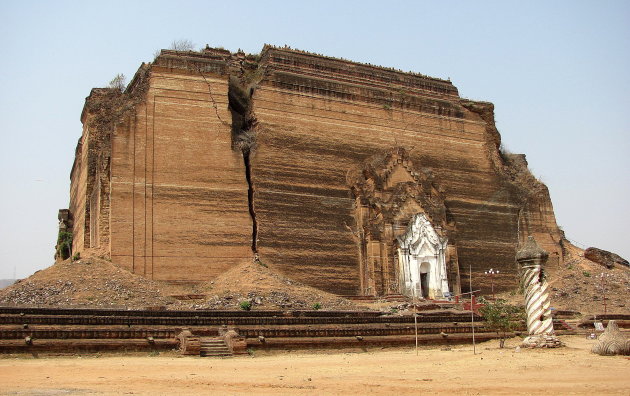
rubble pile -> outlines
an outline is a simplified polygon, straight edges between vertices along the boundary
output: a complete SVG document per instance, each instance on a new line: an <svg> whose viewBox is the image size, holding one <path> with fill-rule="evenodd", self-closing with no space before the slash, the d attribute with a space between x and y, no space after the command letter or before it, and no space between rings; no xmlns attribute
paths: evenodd
<svg viewBox="0 0 630 396"><path fill-rule="evenodd" d="M357 309L357 306L347 299L313 288L287 278L275 272L259 261L256 260L242 263L220 276L215 280L198 286L198 291L209 296L200 307L212 309L238 309L245 300L250 303L253 309L310 309L343 310Z"/></svg>
<svg viewBox="0 0 630 396"><path fill-rule="evenodd" d="M164 282L150 280L121 268L102 258L90 257L75 261L67 260L53 265L0 291L0 305L13 306L91 307L98 308L123 308L136 309L159 308L178 310L187 309L243 309L242 304L249 301L250 309L304 309L347 310L358 309L351 301L304 285L286 278L257 262L247 262L234 268L213 281L200 284L175 285ZM183 296L191 298L175 298Z"/></svg>
<svg viewBox="0 0 630 396"><path fill-rule="evenodd" d="M52 306L63 307L81 306L85 307L116 308L126 307L140 309L154 306L171 305L181 305L177 300L163 294L158 283L136 275L115 266L108 261L96 258L88 258L75 261L66 260L43 270L37 272L30 277L19 281L7 288L0 290L0 305Z"/></svg>

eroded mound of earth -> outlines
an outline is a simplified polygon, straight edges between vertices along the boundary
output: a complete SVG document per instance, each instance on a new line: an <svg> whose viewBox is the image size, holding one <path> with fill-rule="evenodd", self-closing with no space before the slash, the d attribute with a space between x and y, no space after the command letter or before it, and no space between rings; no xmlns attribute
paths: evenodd
<svg viewBox="0 0 630 396"><path fill-rule="evenodd" d="M87 258L72 262L68 260L57 263L26 278L18 281L14 284L0 291L0 305L29 305L64 307L69 306L98 307L123 307L144 308L149 306L170 305L177 304L177 300L164 294L161 284L131 273L105 260L96 258Z"/></svg>
<svg viewBox="0 0 630 396"><path fill-rule="evenodd" d="M242 301L250 301L253 308L260 307L266 309L280 308L295 309L317 309L340 310L357 309L357 306L347 299L314 288L289 279L279 274L257 261L241 263L223 274L213 281L199 285L197 289L209 297L202 303L205 307L213 309L224 308L238 308Z"/></svg>
<svg viewBox="0 0 630 396"><path fill-rule="evenodd" d="M53 265L0 291L0 305L72 307L122 308L141 309L161 307L168 309L241 309L241 303L248 301L251 305L251 309L312 309L339 310L358 309L351 301L295 282L276 273L257 262L243 262L213 281L200 284L179 285L150 280L121 268L104 259L93 257L73 261L67 260Z"/></svg>

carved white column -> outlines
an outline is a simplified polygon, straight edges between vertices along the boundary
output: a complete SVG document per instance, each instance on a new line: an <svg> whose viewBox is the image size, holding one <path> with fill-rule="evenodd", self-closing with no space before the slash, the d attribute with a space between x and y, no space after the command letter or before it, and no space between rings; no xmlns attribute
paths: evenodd
<svg viewBox="0 0 630 396"><path fill-rule="evenodd" d="M526 242L516 255L516 260L522 268L522 279L525 296L525 301L527 316L527 325L529 336L524 340L523 345L530 347L546 347L559 346L560 343L554 335L553 322L550 306L550 301L548 289L548 285L544 276L543 268L546 263L548 257L548 253L538 246L533 236L529 236Z"/></svg>

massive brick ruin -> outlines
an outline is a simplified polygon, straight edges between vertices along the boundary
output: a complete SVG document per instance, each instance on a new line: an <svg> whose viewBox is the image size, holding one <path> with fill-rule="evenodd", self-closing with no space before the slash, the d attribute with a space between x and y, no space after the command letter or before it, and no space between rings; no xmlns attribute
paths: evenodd
<svg viewBox="0 0 630 396"><path fill-rule="evenodd" d="M471 267L473 289L490 287L483 271L498 267L495 288L506 289L517 284L514 256L517 245L531 235L550 253L549 265L561 262L563 234L556 224L547 188L529 173L524 155L502 153L491 103L462 99L450 81L283 48L265 46L259 55L209 48L199 52L162 51L152 64L143 64L125 91L93 88L82 112L83 129L71 173L70 208L63 227L73 227L73 252L96 250L124 268L152 279L184 282L209 280L240 262L257 256L262 263L292 279L342 295L383 295L400 293L436 297L468 290Z"/></svg>

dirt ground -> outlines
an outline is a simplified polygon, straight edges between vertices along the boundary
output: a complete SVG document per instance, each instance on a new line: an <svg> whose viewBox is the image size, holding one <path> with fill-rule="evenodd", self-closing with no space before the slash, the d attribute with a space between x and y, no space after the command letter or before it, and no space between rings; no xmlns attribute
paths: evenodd
<svg viewBox="0 0 630 396"><path fill-rule="evenodd" d="M563 340L568 347L552 350L514 350L520 339L509 340L505 349L499 349L496 340L477 345L477 354L473 355L472 346L468 345L445 350L440 347L422 348L417 357L413 348L376 350L365 352L255 354L251 357L240 357L225 359L184 357L168 354L157 356L100 356L32 358L4 356L0 361L0 395L153 395L176 394L180 395L217 394L237 395L374 394L403 395L424 392L443 394L478 395L537 395L542 394L575 395L585 394L628 395L630 391L630 361L628 357L603 357L591 354L589 350L594 341L578 336L564 336Z"/></svg>

